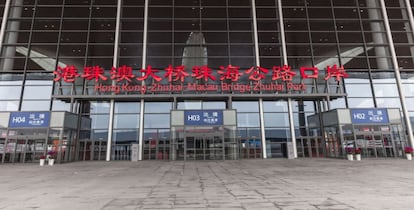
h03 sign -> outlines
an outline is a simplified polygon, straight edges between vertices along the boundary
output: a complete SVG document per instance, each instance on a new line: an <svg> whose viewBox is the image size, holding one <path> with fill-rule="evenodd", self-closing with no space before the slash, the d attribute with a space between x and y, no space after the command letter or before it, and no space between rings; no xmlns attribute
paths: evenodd
<svg viewBox="0 0 414 210"><path fill-rule="evenodd" d="M223 111L221 110L189 110L184 112L184 125L223 125Z"/></svg>

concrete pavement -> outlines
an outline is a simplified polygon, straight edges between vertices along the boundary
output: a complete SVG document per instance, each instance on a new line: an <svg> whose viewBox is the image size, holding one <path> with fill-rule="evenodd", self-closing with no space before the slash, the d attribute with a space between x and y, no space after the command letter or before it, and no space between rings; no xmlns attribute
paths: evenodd
<svg viewBox="0 0 414 210"><path fill-rule="evenodd" d="M78 210L87 209L193 209L227 209L231 210L248 209L256 210L265 209L376 209L414 209L414 162L401 159L364 159L360 161L349 161L341 159L324 159L297 159L293 160L281 159L225 161L216 162L212 161L182 162L145 161L137 162L78 162L42 167L36 164L8 164L0 165L0 209L74 209Z"/></svg>

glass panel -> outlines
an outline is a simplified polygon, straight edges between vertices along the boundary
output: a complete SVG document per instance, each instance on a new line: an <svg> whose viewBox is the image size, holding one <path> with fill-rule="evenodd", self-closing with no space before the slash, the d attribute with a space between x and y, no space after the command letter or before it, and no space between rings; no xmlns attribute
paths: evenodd
<svg viewBox="0 0 414 210"><path fill-rule="evenodd" d="M264 116L264 123L266 127L288 127L289 125L289 118L287 113L265 113Z"/></svg>
<svg viewBox="0 0 414 210"><path fill-rule="evenodd" d="M237 110L237 112L259 112L259 105L257 101L251 102L232 102L232 108Z"/></svg>
<svg viewBox="0 0 414 210"><path fill-rule="evenodd" d="M114 130L113 141L114 144L125 144L136 143L138 140L138 131L136 130L130 130L124 129L126 130Z"/></svg>
<svg viewBox="0 0 414 210"><path fill-rule="evenodd" d="M140 103L138 102L116 102L115 105L115 113L139 113L140 111Z"/></svg>
<svg viewBox="0 0 414 210"><path fill-rule="evenodd" d="M26 86L24 90L23 98L26 99L50 99L51 97L52 90L52 86Z"/></svg>
<svg viewBox="0 0 414 210"><path fill-rule="evenodd" d="M400 99L398 98L376 98L377 103L378 107L391 108L391 107L394 108L401 108L401 106Z"/></svg>
<svg viewBox="0 0 414 210"><path fill-rule="evenodd" d="M170 114L145 114L144 117L144 128L169 128L170 126Z"/></svg>
<svg viewBox="0 0 414 210"><path fill-rule="evenodd" d="M203 102L199 101L187 101L185 102L178 102L177 105L177 109L192 110L202 109L201 103Z"/></svg>
<svg viewBox="0 0 414 210"><path fill-rule="evenodd" d="M53 100L52 105L52 110L55 111L68 111L69 113L70 109L70 103L67 103L63 101L57 100Z"/></svg>
<svg viewBox="0 0 414 210"><path fill-rule="evenodd" d="M268 101L264 101L263 104L264 113L265 112L286 112L288 111L287 102L285 101L271 101L273 102Z"/></svg>
<svg viewBox="0 0 414 210"><path fill-rule="evenodd" d="M97 129L101 128L102 129L106 128L107 130L109 123L109 115L92 115L90 116L92 120L92 126L91 124L92 129Z"/></svg>
<svg viewBox="0 0 414 210"><path fill-rule="evenodd" d="M138 128L139 126L139 114L116 114L114 118L114 129L123 128Z"/></svg>
<svg viewBox="0 0 414 210"><path fill-rule="evenodd" d="M266 128L265 131L265 135L267 140L269 140L273 142L285 142L288 140L286 139L290 137L290 132L289 128Z"/></svg>
<svg viewBox="0 0 414 210"><path fill-rule="evenodd" d="M224 102L214 101L212 102L204 102L202 103L203 109L226 109L226 103Z"/></svg>
<svg viewBox="0 0 414 210"><path fill-rule="evenodd" d="M398 92L397 88L395 84L374 84L375 96L378 97L391 97L400 95L398 93Z"/></svg>
<svg viewBox="0 0 414 210"><path fill-rule="evenodd" d="M237 125L241 127L256 127L260 126L259 118L259 114L257 113L240 113L238 114L237 115Z"/></svg>
<svg viewBox="0 0 414 210"><path fill-rule="evenodd" d="M90 109L90 113L109 113L110 109L110 103L108 102L91 102Z"/></svg>
<svg viewBox="0 0 414 210"><path fill-rule="evenodd" d="M369 83L367 84L347 84L346 87L346 92L350 95L348 96L357 97L372 97L371 87ZM365 91L360 91L363 90Z"/></svg>
<svg viewBox="0 0 414 210"><path fill-rule="evenodd" d="M0 110L5 111L17 111L19 106L19 101L0 101Z"/></svg>
<svg viewBox="0 0 414 210"><path fill-rule="evenodd" d="M169 113L172 107L172 103L170 102L145 102L145 106L144 111L146 113Z"/></svg>
<svg viewBox="0 0 414 210"><path fill-rule="evenodd" d="M50 106L50 101L28 101L26 100L22 102L22 105L21 110L24 111L40 111L49 110Z"/></svg>
<svg viewBox="0 0 414 210"><path fill-rule="evenodd" d="M348 104L349 108L370 108L374 107L373 99L371 98L348 98Z"/></svg>
<svg viewBox="0 0 414 210"><path fill-rule="evenodd" d="M21 86L0 86L0 98L3 99L18 99L20 98Z"/></svg>

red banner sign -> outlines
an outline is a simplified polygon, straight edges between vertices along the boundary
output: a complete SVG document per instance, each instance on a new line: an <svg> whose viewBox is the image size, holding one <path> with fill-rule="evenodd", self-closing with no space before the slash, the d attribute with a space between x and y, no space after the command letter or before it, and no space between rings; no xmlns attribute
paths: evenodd
<svg viewBox="0 0 414 210"><path fill-rule="evenodd" d="M228 65L222 66L217 70L217 74L213 75L213 70L207 66L195 66L191 68L191 73L186 71L185 66L174 66L170 65L160 74L160 70L152 68L150 65L143 69L134 71L132 67L124 65L119 67L113 67L110 71L110 75L105 75L105 70L99 66L87 66L83 68L83 72L79 72L75 66L72 65L59 68L53 72L56 76L54 81L63 81L69 83L73 83L78 78L83 78L86 80L96 80L95 91L100 92L112 92L116 93L125 92L139 92L143 94L149 92L161 92L165 91L172 92L179 92L184 90L193 91L235 91L242 92L267 90L272 91L299 90L305 90L305 85L302 83L293 85L292 80L298 74L288 66L274 66L270 69L258 66L252 67L246 70L241 70L239 66ZM332 65L334 66L327 66L324 81L333 78L338 81L349 76L342 66ZM300 67L300 74L302 81L308 79L318 79L319 75L319 69L315 67ZM209 81L225 81L219 85L215 84L199 84L196 82L184 84L186 78L191 78L196 81L203 81L206 83ZM151 78L154 82L149 85L141 85L129 84L134 81L143 81ZM271 81L279 81L285 83L285 85L272 83L265 84L261 81L265 79L270 76ZM236 83L242 76L247 76L248 80L245 85ZM109 79L116 82L114 84L108 85L97 83L100 81L106 81ZM163 80L168 80L169 84L159 84ZM181 82L181 84L172 84L172 82Z"/></svg>

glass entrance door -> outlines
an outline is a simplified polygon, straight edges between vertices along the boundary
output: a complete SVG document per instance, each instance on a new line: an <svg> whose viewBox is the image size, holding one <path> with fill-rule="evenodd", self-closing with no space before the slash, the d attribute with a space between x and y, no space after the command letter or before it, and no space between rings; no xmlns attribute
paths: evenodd
<svg viewBox="0 0 414 210"><path fill-rule="evenodd" d="M244 139L239 139L240 151L240 157L243 158L262 158L262 152L261 139L257 137L254 136L248 139L242 138Z"/></svg>
<svg viewBox="0 0 414 210"><path fill-rule="evenodd" d="M4 163L26 163L39 161L40 157L41 156L46 154L46 145L47 139L46 134L46 130L38 129L24 129L20 130L9 130L9 135L5 143L4 147L4 155L1 161Z"/></svg>
<svg viewBox="0 0 414 210"><path fill-rule="evenodd" d="M188 128L186 132L184 144L184 160L224 160L224 136L222 131L215 131L211 128Z"/></svg>
<svg viewBox="0 0 414 210"><path fill-rule="evenodd" d="M356 132L356 142L355 140L356 147L362 148L362 157L394 157L398 156L396 153L396 146L388 126L380 125L382 126L373 126L357 127L358 129Z"/></svg>
<svg viewBox="0 0 414 210"><path fill-rule="evenodd" d="M172 132L170 148L170 160L234 160L239 158L239 154L238 145L235 136L235 128L222 126L189 126L185 127L173 127Z"/></svg>
<svg viewBox="0 0 414 210"><path fill-rule="evenodd" d="M364 133L357 133L356 136L356 146L362 149L362 155L365 157L394 157L396 156L395 151L395 147L391 138L391 134L387 132L368 132Z"/></svg>

